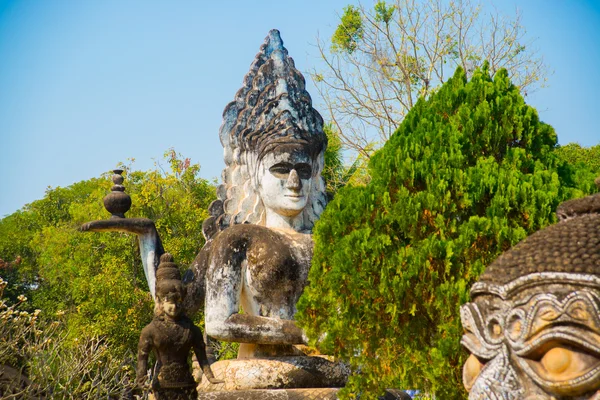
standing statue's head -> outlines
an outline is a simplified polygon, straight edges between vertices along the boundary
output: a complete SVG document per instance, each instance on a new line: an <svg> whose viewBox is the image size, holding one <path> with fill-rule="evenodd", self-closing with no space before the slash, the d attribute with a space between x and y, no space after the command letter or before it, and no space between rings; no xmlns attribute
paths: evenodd
<svg viewBox="0 0 600 400"><path fill-rule="evenodd" d="M164 253L160 258L160 262L156 274L156 295L155 314L158 316L166 316L172 319L176 318L183 313L182 305L184 297L184 288L181 279L181 275L176 263L174 263L172 255L168 253Z"/></svg>
<svg viewBox="0 0 600 400"><path fill-rule="evenodd" d="M305 88L305 80L284 48L278 30L271 30L244 79L244 85L237 93L234 101L228 104L224 112L220 135L226 166L223 172L223 183L218 190L219 200L211 206L212 222L220 229L234 224L250 223L270 226L271 217L279 216L296 221L294 228L299 231L309 231L326 205L325 186L321 176L324 161L323 156L327 142L323 129L323 119L312 106L311 99Z"/></svg>
<svg viewBox="0 0 600 400"><path fill-rule="evenodd" d="M469 400L500 399L600 399L600 194L563 203L557 211L560 222L532 235L502 255L486 269L471 291L472 301L461 308L461 318L465 332L461 343L471 353L463 368L463 383L470 392Z"/></svg>

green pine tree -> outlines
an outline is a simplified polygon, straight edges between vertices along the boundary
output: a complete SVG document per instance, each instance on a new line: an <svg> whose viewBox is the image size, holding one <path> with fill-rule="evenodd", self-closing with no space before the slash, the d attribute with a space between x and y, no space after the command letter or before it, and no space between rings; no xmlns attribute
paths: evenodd
<svg viewBox="0 0 600 400"><path fill-rule="evenodd" d="M458 307L468 300L468 290L487 264L512 245L555 220L554 211L559 203L570 196L572 191L564 182L562 162L554 153L557 141L553 127L539 121L536 110L527 105L503 69L492 78L485 64L468 83L462 68L428 100L420 99L384 147L373 156L369 166L372 181L367 186L343 188L325 210L314 231L315 249L309 284L300 300L297 318L315 343L325 352L350 361L354 373L343 392L346 397L376 398L386 388L420 389L429 396L446 400L467 397L461 382L461 370L465 355L459 344L462 333Z"/></svg>

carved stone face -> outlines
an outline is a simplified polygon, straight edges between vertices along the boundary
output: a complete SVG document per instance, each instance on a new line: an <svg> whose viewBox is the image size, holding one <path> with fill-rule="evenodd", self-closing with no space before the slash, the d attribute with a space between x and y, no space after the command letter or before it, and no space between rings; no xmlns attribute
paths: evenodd
<svg viewBox="0 0 600 400"><path fill-rule="evenodd" d="M303 211L307 204L311 190L313 176L312 172L312 161L309 155L300 149L284 152L272 152L265 155L259 165L257 177L259 195L266 209L270 211L285 217L295 217Z"/></svg>
<svg viewBox="0 0 600 400"><path fill-rule="evenodd" d="M164 314L171 318L177 318L181 313L181 303L175 299L168 297L170 298L164 298L162 302L161 306L163 310Z"/></svg>
<svg viewBox="0 0 600 400"><path fill-rule="evenodd" d="M465 332L461 342L471 354L463 367L463 382L471 400L498 399L514 400L571 399L600 399L600 284L597 277L581 274L539 273L525 276L514 282L500 286L488 285L476 294L473 302L465 304L461 309L461 318Z"/></svg>

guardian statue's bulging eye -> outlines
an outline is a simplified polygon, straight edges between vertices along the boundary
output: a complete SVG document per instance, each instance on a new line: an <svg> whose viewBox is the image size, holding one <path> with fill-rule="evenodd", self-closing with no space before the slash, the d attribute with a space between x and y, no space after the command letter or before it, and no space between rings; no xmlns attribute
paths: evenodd
<svg viewBox="0 0 600 400"><path fill-rule="evenodd" d="M533 354L530 358L526 358L527 363L531 366L533 370L542 380L552 382L564 382L581 378L589 372L600 367L600 359L596 356L567 344L559 343L541 351Z"/></svg>
<svg viewBox="0 0 600 400"><path fill-rule="evenodd" d="M559 347L555 347L547 352L541 359L541 364L544 368L550 374L559 376L573 368L574 362L574 356L573 352L567 349Z"/></svg>

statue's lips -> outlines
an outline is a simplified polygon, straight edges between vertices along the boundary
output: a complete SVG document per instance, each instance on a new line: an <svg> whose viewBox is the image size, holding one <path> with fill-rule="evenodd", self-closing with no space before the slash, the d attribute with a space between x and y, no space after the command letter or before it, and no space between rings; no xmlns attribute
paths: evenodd
<svg viewBox="0 0 600 400"><path fill-rule="evenodd" d="M293 201L299 201L303 199L305 197L302 195L294 195L291 194L283 196L287 198L288 198Z"/></svg>

